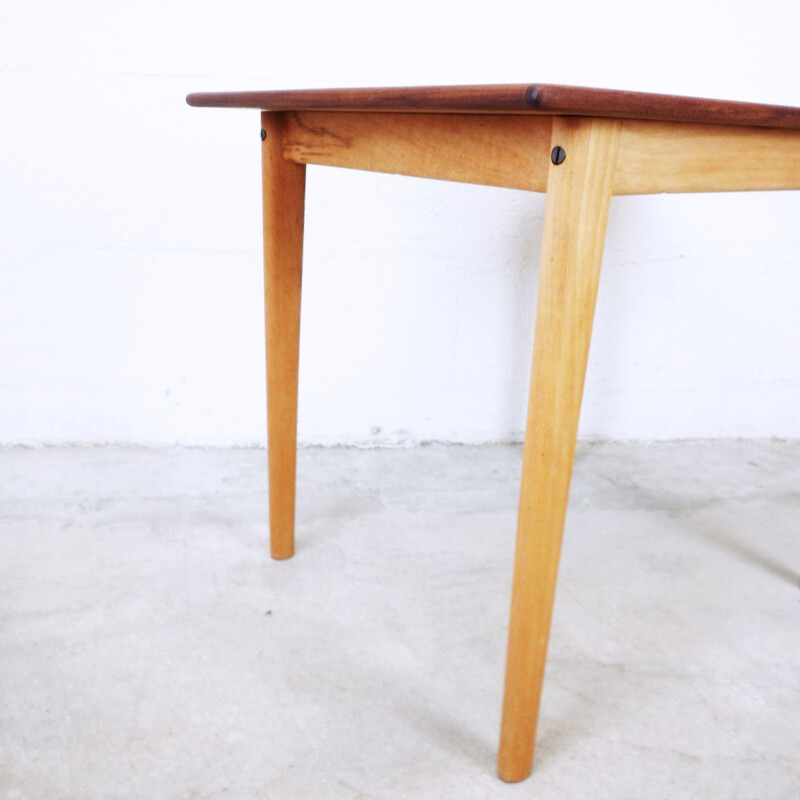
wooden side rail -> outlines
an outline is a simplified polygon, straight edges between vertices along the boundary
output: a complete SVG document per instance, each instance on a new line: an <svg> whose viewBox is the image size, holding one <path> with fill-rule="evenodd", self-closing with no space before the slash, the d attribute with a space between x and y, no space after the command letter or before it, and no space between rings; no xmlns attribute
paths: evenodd
<svg viewBox="0 0 800 800"><path fill-rule="evenodd" d="M297 163L342 167L536 191L545 192L553 117L537 115L368 113L325 111L287 112L283 144L284 157ZM613 179L613 194L624 195L669 192L703 192L800 189L800 131L762 127L631 120L621 122L618 164Z"/></svg>

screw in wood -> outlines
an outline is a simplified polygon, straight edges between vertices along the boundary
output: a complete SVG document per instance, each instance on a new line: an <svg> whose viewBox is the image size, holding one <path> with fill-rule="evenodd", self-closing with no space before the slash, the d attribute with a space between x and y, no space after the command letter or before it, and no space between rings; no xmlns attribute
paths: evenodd
<svg viewBox="0 0 800 800"><path fill-rule="evenodd" d="M566 153L563 147L557 146L552 149L551 155L551 160L554 165L559 165L563 163L566 158Z"/></svg>
<svg viewBox="0 0 800 800"><path fill-rule="evenodd" d="M261 136L261 140L264 141L266 138L266 131L263 129L261 129L260 136Z"/></svg>

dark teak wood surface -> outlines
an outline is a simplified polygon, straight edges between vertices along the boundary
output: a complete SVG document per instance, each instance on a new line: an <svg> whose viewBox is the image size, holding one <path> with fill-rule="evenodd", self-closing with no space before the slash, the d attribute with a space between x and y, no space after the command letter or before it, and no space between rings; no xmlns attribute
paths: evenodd
<svg viewBox="0 0 800 800"><path fill-rule="evenodd" d="M508 85L385 88L323 89L197 93L189 94L186 101L193 106L254 108L279 111L312 110L510 114L549 114L740 125L800 129L800 108L688 97L546 84L513 84Z"/></svg>

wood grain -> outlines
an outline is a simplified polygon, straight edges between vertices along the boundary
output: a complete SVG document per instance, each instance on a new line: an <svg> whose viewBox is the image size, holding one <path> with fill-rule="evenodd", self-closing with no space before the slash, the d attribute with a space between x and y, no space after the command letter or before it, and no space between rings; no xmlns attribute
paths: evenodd
<svg viewBox="0 0 800 800"><path fill-rule="evenodd" d="M187 96L187 103L194 106L245 107L279 110L346 110L375 111L468 112L489 113L497 111L525 112L529 107L527 98L528 84L367 88L317 89L195 93Z"/></svg>
<svg viewBox="0 0 800 800"><path fill-rule="evenodd" d="M622 126L614 188L614 194L639 194L665 192L701 192L800 189L800 131L717 125L625 121Z"/></svg>
<svg viewBox="0 0 800 800"><path fill-rule="evenodd" d="M564 147L567 160L549 170L527 425L523 454L523 465L509 633L505 689L498 766L499 776L508 782L525 779L531 769L562 538L576 442L578 424L619 136L618 121L564 118L554 120L552 144Z"/></svg>
<svg viewBox="0 0 800 800"><path fill-rule="evenodd" d="M262 129L266 135L262 143L262 166L267 396L270 538L271 554L274 559L286 559L294 554L294 537L299 344L305 181L305 166L284 159L282 142L285 119L283 114L266 112L261 115Z"/></svg>
<svg viewBox="0 0 800 800"><path fill-rule="evenodd" d="M482 114L552 114L772 127L800 129L800 108L670 95L536 83L494 85L286 90L196 93L187 96L188 105L214 107L245 107L276 110L314 110L475 113Z"/></svg>
<svg viewBox="0 0 800 800"><path fill-rule="evenodd" d="M634 119L789 128L800 128L800 108L794 107L684 96L545 84L534 84L528 88L528 101L530 109L545 113L625 119Z"/></svg>
<svg viewBox="0 0 800 800"><path fill-rule="evenodd" d="M434 114L425 115L372 113L358 114L343 112L296 112L288 114L284 140L284 155L290 160L305 164L318 164L521 189L544 191L549 163L551 118L492 115L483 116Z"/></svg>

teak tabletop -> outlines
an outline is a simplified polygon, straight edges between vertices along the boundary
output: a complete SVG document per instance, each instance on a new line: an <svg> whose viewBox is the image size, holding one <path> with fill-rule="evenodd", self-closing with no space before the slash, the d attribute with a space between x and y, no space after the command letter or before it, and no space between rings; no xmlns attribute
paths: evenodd
<svg viewBox="0 0 800 800"><path fill-rule="evenodd" d="M334 89L200 93L189 94L186 101L193 106L252 108L275 111L322 110L441 113L559 114L616 118L800 128L800 108L656 94L544 84L511 84L511 85Z"/></svg>
<svg viewBox="0 0 800 800"><path fill-rule="evenodd" d="M189 105L261 109L268 445L271 554L280 560L294 553L297 394L305 177L306 165L326 165L547 192L526 433L524 447L498 772L505 781L521 781L531 770L558 567L609 207L613 194L800 189L800 108L544 84L516 85L202 93L188 95Z"/></svg>

